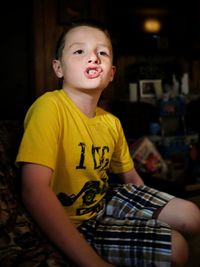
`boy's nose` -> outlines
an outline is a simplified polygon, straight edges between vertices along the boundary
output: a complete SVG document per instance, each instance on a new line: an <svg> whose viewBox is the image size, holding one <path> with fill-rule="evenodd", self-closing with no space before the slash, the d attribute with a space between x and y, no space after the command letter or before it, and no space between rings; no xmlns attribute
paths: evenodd
<svg viewBox="0 0 200 267"><path fill-rule="evenodd" d="M96 63L96 64L100 62L98 55L97 55L94 53L90 55L88 61L88 63Z"/></svg>

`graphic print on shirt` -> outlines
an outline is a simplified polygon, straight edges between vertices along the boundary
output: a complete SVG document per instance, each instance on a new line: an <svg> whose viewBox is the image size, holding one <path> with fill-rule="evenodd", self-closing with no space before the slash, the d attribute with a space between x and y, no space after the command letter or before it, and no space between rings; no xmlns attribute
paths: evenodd
<svg viewBox="0 0 200 267"><path fill-rule="evenodd" d="M88 181L84 184L82 188L77 194L67 195L66 193L60 192L57 196L59 200L63 206L71 206L77 199L81 200L82 204L80 208L76 210L76 215L82 215L90 212L95 213L101 209L103 204L102 201L95 203L97 194L102 195L106 193L108 185L107 184L107 178L100 178L101 182L99 181ZM100 147L96 147L92 144L91 150L91 154L93 162L93 166L94 170L99 170L101 171L106 169L109 164L109 160L106 155L109 151L109 147L107 146ZM82 142L78 145L80 148L80 158L79 163L76 167L77 170L81 169L83 170L88 168L85 164L86 150L86 145Z"/></svg>
<svg viewBox="0 0 200 267"><path fill-rule="evenodd" d="M110 152L109 151L109 147L107 146L100 147L96 147L93 145L92 144L91 152L94 164L94 169L99 169L101 170L106 169L106 168L109 164L109 160L110 159L106 158L106 153ZM79 145L81 148L80 161L78 166L76 166L76 169L86 169L85 162L85 150L86 146L85 144L81 142Z"/></svg>

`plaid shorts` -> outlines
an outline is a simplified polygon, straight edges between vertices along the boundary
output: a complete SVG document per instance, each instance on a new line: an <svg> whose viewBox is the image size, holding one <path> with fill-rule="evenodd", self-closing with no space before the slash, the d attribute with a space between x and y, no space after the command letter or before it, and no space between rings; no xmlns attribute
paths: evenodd
<svg viewBox="0 0 200 267"><path fill-rule="evenodd" d="M173 198L174 197L166 193L154 189L147 186L136 186L129 184L125 185L116 185L108 192L103 211L101 211L97 217L85 222L79 227L79 231L84 235L86 239L102 258L116 266L125 267L125 266L136 267L159 266L166 267L171 266L170 260L171 252L171 230L170 226L163 222L153 218L154 213L168 203Z"/></svg>

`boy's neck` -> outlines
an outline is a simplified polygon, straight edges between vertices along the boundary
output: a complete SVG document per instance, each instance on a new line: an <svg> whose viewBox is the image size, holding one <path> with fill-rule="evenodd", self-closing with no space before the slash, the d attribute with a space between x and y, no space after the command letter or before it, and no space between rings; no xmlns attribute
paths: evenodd
<svg viewBox="0 0 200 267"><path fill-rule="evenodd" d="M96 109L101 93L102 92L91 91L93 90L83 91L72 91L65 89L63 89L71 100L76 104L76 105L87 117L92 118L95 116Z"/></svg>

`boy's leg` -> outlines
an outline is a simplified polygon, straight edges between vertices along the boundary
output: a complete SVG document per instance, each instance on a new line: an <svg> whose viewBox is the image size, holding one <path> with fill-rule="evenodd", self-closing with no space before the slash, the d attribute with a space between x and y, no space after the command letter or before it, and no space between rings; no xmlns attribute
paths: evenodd
<svg viewBox="0 0 200 267"><path fill-rule="evenodd" d="M188 247L187 243L183 237L180 233L181 233L187 236L191 234L200 233L200 211L198 207L193 203L184 199L174 198L165 205L158 215L158 219L163 221L169 224L173 229L177 229L172 231L172 266L184 266L184 263L186 263L188 256Z"/></svg>
<svg viewBox="0 0 200 267"><path fill-rule="evenodd" d="M124 220L118 220L114 218L105 217L98 220L90 220L84 223L79 227L79 231L83 234L92 247L107 261L117 266L124 267L145 267L143 266L171 267L171 255L172 251L171 238L171 228L165 223L152 219L146 220L148 219L140 220L139 219L133 220L126 219Z"/></svg>
<svg viewBox="0 0 200 267"><path fill-rule="evenodd" d="M185 266L186 263L188 259L188 245L186 241L182 235L178 232L174 230L172 230L171 244L172 248L171 258L172 266L175 267Z"/></svg>
<svg viewBox="0 0 200 267"><path fill-rule="evenodd" d="M188 256L188 246L186 241L183 236L179 232L181 227L186 221L186 226L185 233L189 227L189 233L195 232L199 230L200 225L199 220L199 209L192 203L185 200L179 199L154 189L146 187L147 186L141 187L139 186L136 191L131 192L132 190L129 186L124 186L125 192L126 194L122 193L122 198L126 200L130 199L129 203L124 205L120 203L119 210L126 210L127 206L132 202L132 198L136 198L139 203L143 203L144 206L141 205L141 210L133 215L137 217L141 215L141 219L146 218L146 211L151 211L147 213L150 217L152 211L152 217L163 221L178 230L172 230L171 237L171 255L170 259L172 263L172 266L182 266L186 263ZM133 201L133 206L139 207L136 202ZM119 196L122 191L120 190L116 190L118 191L117 195ZM138 195L140 195L141 199L138 199ZM127 216L128 212L125 216L129 217L131 213ZM126 191L130 192L129 196ZM120 211L120 215L124 213ZM113 202L114 206L117 204ZM192 217L194 221L190 220ZM176 219L176 217L176 213L178 215ZM155 216L157 213L159 216ZM178 208L179 212L177 212ZM187 213L189 216L188 218Z"/></svg>
<svg viewBox="0 0 200 267"><path fill-rule="evenodd" d="M85 236L89 243L107 260L119 266L149 266L149 264L153 266L183 266L187 259L188 250L186 241L178 231L172 230L168 224L177 225L179 218L175 220L171 213L176 214L178 208L182 207L185 202L167 194L145 186L134 186L129 185L118 187L108 194L112 197L107 204L106 213L100 220L92 220L81 226L80 230ZM180 211L180 218L182 223L188 216L182 216ZM191 206L186 207L182 211L187 213L187 209L191 209ZM194 209L189 215L196 213L196 208L192 205ZM159 220L154 219L157 213ZM179 200L181 202L176 208ZM198 214L196 218L198 219Z"/></svg>
<svg viewBox="0 0 200 267"><path fill-rule="evenodd" d="M160 212L158 216L158 219L163 221L170 225L172 228L185 235L192 234L200 233L200 209L193 203L189 201L182 199L178 198L174 198L168 202L163 208Z"/></svg>
<svg viewBox="0 0 200 267"><path fill-rule="evenodd" d="M166 204L174 197L145 186L137 186L128 185L124 186L118 186L108 193L108 201L103 216L87 222L82 225L79 229L88 241L99 253L102 257L118 266L135 266L139 267L150 266L171 266L172 242L171 227L165 223L154 219L153 216L156 210L166 205ZM182 249L181 242L175 242L176 247Z"/></svg>

